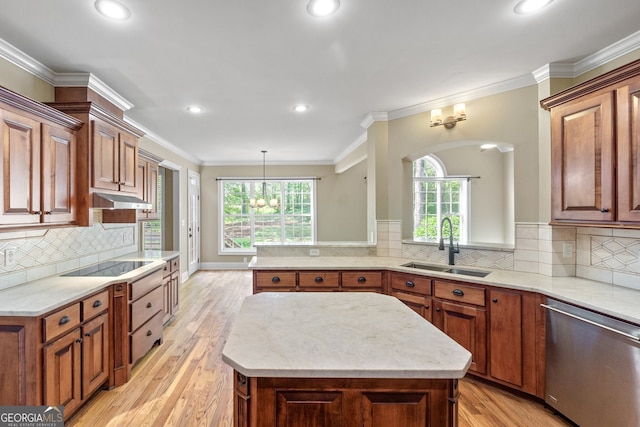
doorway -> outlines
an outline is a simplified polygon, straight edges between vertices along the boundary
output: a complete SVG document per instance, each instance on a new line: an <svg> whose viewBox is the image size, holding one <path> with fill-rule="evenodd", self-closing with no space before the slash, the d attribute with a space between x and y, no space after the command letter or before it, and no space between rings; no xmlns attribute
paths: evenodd
<svg viewBox="0 0 640 427"><path fill-rule="evenodd" d="M194 171L188 170L188 227L187 231L188 243L188 271L190 276L199 269L200 259L200 174Z"/></svg>

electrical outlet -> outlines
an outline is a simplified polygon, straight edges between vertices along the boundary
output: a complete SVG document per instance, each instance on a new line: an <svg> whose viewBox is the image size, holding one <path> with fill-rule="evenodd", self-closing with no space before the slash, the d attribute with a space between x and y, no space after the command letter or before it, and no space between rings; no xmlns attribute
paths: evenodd
<svg viewBox="0 0 640 427"><path fill-rule="evenodd" d="M309 251L309 255L312 256L319 256L320 254L320 250L316 248L317 249L310 249Z"/></svg>
<svg viewBox="0 0 640 427"><path fill-rule="evenodd" d="M16 264L15 256L15 249L13 248L6 248L5 251L4 263L5 267L10 267Z"/></svg>
<svg viewBox="0 0 640 427"><path fill-rule="evenodd" d="M574 251L574 247L572 242L563 242L562 247L563 253L563 257L565 258L569 258L573 256Z"/></svg>

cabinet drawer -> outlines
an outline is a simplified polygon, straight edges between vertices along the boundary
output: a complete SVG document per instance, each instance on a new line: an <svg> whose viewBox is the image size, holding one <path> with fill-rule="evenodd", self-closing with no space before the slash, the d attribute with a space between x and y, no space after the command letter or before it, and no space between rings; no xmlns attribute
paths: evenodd
<svg viewBox="0 0 640 427"><path fill-rule="evenodd" d="M181 258L177 257L173 259L168 261L170 264L170 272L173 273L179 270L180 268L180 259Z"/></svg>
<svg viewBox="0 0 640 427"><path fill-rule="evenodd" d="M44 334L43 339L45 343L55 337L76 327L80 324L80 303L76 303L71 306L47 316L43 320L43 324Z"/></svg>
<svg viewBox="0 0 640 427"><path fill-rule="evenodd" d="M438 298L461 302L481 306L485 306L485 289L477 287L462 284L458 283L448 282L434 280L434 295Z"/></svg>
<svg viewBox="0 0 640 427"><path fill-rule="evenodd" d="M431 295L431 279L426 277L397 273L391 273L391 289L418 293L424 295Z"/></svg>
<svg viewBox="0 0 640 427"><path fill-rule="evenodd" d="M162 324L163 312L158 312L138 330L130 336L130 363L134 363L148 352L156 341L162 339L163 322Z"/></svg>
<svg viewBox="0 0 640 427"><path fill-rule="evenodd" d="M105 291L82 300L82 317L83 321L87 320L104 311L108 309L109 305L109 293L107 289Z"/></svg>
<svg viewBox="0 0 640 427"><path fill-rule="evenodd" d="M378 288L382 287L382 272L342 272L342 287L355 287Z"/></svg>
<svg viewBox="0 0 640 427"><path fill-rule="evenodd" d="M335 288L339 287L339 275L337 272L327 271L320 271L316 272L299 272L299 283L300 287L314 287L329 288L333 287Z"/></svg>
<svg viewBox="0 0 640 427"><path fill-rule="evenodd" d="M256 287L261 288L295 288L296 284L296 273L288 271L270 271L266 272L256 272Z"/></svg>
<svg viewBox="0 0 640 427"><path fill-rule="evenodd" d="M159 311L161 311L163 307L163 293L164 287L159 285L159 287L130 304L130 332L136 331L137 329Z"/></svg>
<svg viewBox="0 0 640 427"><path fill-rule="evenodd" d="M402 302L415 304L427 307L431 304L431 298L423 296L401 292L394 291L390 294L397 298Z"/></svg>
<svg viewBox="0 0 640 427"><path fill-rule="evenodd" d="M143 295L147 293L158 286L162 285L163 281L163 271L164 270L160 269L134 282L130 283L129 299L133 301Z"/></svg>

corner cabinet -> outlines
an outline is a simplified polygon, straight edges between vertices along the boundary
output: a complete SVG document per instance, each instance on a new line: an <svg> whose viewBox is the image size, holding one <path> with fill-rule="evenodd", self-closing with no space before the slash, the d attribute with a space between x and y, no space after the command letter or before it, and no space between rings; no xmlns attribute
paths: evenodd
<svg viewBox="0 0 640 427"><path fill-rule="evenodd" d="M143 150L139 150L137 169L138 191L138 197L151 205L151 209L143 209L138 211L138 220L154 220L159 218L158 211L158 194L159 188L158 184L159 166L160 159L152 154Z"/></svg>
<svg viewBox="0 0 640 427"><path fill-rule="evenodd" d="M640 112L639 108L640 88L640 61L636 61L625 66L600 76L541 101L541 106L551 112L552 224L586 224L594 226L619 226L640 227Z"/></svg>
<svg viewBox="0 0 640 427"><path fill-rule="evenodd" d="M82 126L82 122L43 104L36 102L0 87L0 119L2 146L0 168L3 190L0 194L0 228L21 227L38 225L77 224L76 197L76 188L75 183L77 162L76 151L76 133Z"/></svg>

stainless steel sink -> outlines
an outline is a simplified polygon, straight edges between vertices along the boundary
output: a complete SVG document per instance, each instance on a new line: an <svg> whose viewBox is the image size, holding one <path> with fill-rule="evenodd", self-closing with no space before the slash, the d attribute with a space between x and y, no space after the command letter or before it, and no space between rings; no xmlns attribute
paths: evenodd
<svg viewBox="0 0 640 427"><path fill-rule="evenodd" d="M401 266L412 268L431 271L442 272L452 274L464 275L478 277L484 277L491 273L487 271L485 271L464 269L460 268L418 263L413 262L405 264Z"/></svg>

